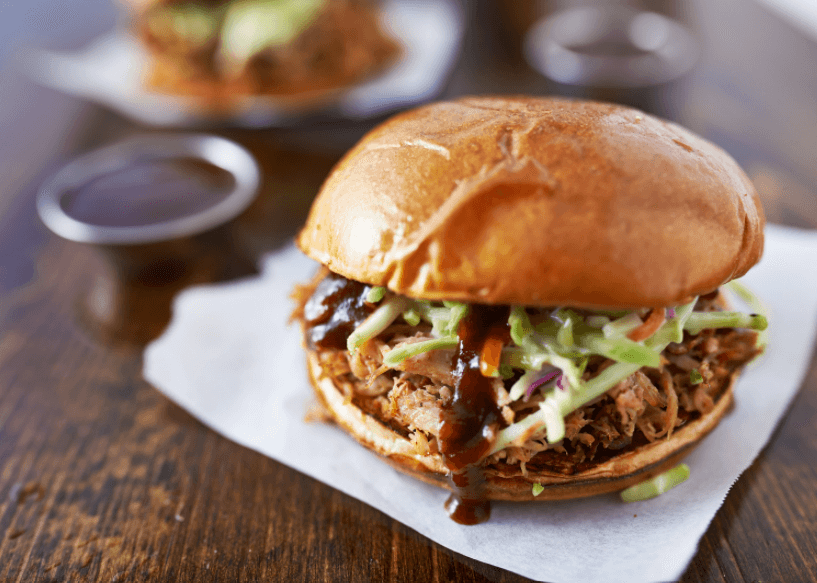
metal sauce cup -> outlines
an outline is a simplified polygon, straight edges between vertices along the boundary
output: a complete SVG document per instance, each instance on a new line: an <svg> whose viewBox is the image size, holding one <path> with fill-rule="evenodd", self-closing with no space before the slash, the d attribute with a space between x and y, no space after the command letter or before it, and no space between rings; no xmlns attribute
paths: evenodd
<svg viewBox="0 0 817 583"><path fill-rule="evenodd" d="M98 276L78 301L79 318L95 335L107 340L142 344L156 337L169 322L172 297L185 286L223 279L228 272L243 274L252 272L251 261L236 252L229 223L250 205L257 195L261 177L258 165L248 151L234 142L212 135L180 134L133 137L82 156L66 165L40 189L37 199L38 214L48 228L65 239L95 246L107 261L109 272Z"/></svg>
<svg viewBox="0 0 817 583"><path fill-rule="evenodd" d="M697 40L685 25L671 17L654 11L636 9L618 1L607 4L579 6L560 10L537 22L528 32L524 41L524 55L529 64L548 79L551 92L564 96L622 103L659 115L670 116L682 80L697 62L700 52Z"/></svg>

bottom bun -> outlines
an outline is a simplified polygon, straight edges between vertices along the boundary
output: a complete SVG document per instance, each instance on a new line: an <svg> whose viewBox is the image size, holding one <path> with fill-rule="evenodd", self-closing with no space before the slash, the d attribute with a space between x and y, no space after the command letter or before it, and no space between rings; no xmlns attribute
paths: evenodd
<svg viewBox="0 0 817 583"><path fill-rule="evenodd" d="M486 483L484 493L486 499L519 501L532 500L540 501L571 499L618 491L651 478L673 467L685 456L716 426L732 405L734 383L739 373L734 373L712 410L674 431L671 437L636 447L623 450L621 454L585 470L578 470L569 475L541 470L528 470L526 476L517 468L510 470L490 465L485 468ZM450 490L448 472L439 454L420 454L410 441L373 416L364 412L352 403L329 376L324 374L316 354L307 350L310 378L318 396L334 421L354 437L359 443L380 455L395 468L425 482ZM540 484L544 489L535 497L532 492L532 484Z"/></svg>

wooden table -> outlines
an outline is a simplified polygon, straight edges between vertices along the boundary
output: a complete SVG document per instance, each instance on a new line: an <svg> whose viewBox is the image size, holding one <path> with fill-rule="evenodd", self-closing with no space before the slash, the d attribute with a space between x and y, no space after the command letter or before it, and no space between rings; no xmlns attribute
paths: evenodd
<svg viewBox="0 0 817 583"><path fill-rule="evenodd" d="M15 114L4 118L0 195L0 554L0 581L524 581L521 577L450 552L358 501L213 433L142 380L140 344L98 335L75 316L91 282L109 276L107 264L90 248L51 237L34 215L33 195L42 179L69 156L140 129L108 112L38 88L7 71L2 103ZM799 66L753 69L766 48L748 44L742 60L725 62L712 55L697 76L679 118L730 149L753 176L765 198L771 219L801 226L817 226L817 164L812 165L817 139L817 69L817 46L757 6L736 10L727 23L737 35L761 30L760 36L777 38L773 53L787 53ZM802 389L763 453L735 485L705 535L683 582L817 581L817 360L812 361ZM248 145L261 160L268 178L259 201L232 226L230 248L244 260L283 243L295 230L315 190L339 153L293 149L290 133L234 131L226 134ZM542 80L514 62L505 40L475 27L447 94L500 91L543 92ZM197 278L195 272L155 294L155 309L146 315L150 336L167 323L171 295ZM754 114L770 102L769 85L786 88L781 101L801 108L795 121L779 110L759 120ZM473 12L481 22L492 21L491 6L482 1ZM246 271L221 274L228 278Z"/></svg>

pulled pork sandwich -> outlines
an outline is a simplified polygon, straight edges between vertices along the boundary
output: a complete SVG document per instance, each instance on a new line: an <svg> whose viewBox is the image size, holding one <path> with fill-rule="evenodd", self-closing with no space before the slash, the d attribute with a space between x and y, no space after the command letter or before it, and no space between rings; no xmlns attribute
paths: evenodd
<svg viewBox="0 0 817 583"><path fill-rule="evenodd" d="M719 287L746 272L762 254L764 215L753 185L727 153L682 128L633 109L608 104L552 99L483 97L433 104L398 115L372 131L344 157L326 181L296 242L302 250L324 266L312 282L296 289L296 318L302 323L310 375L316 391L334 421L398 469L453 491L447 507L455 520L470 524L488 518L488 500L550 500L587 496L626 488L666 472L718 423L732 401L732 383L742 367L761 352L757 331L766 328L765 316L729 311Z"/></svg>
<svg viewBox="0 0 817 583"><path fill-rule="evenodd" d="M151 54L152 66L148 82L153 89L166 92L225 99L238 95L257 94L292 96L322 93L342 88L382 69L398 52L397 45L381 29L377 7L368 0L126 0L134 14L134 29Z"/></svg>

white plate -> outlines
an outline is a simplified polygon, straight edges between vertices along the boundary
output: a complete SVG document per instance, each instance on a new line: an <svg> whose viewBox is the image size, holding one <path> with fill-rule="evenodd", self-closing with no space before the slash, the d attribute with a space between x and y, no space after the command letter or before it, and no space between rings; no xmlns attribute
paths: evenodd
<svg viewBox="0 0 817 583"><path fill-rule="evenodd" d="M790 24L808 35L812 40L817 41L817 3L812 0L755 0L760 4L765 6L770 9L784 19Z"/></svg>
<svg viewBox="0 0 817 583"><path fill-rule="evenodd" d="M249 127L290 125L307 114L325 113L352 118L366 118L430 99L441 91L458 57L464 28L462 11L458 0L385 0L381 9L383 27L401 44L402 53L396 62L380 76L337 92L322 100L293 101L269 96L251 96L241 100L228 112L204 112L193 98L151 92L143 83L149 56L137 39L124 29L115 29L78 52L32 51L26 59L23 68L34 80L46 86L105 105L138 122L156 126L193 126L220 123Z"/></svg>

